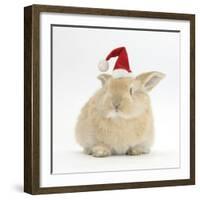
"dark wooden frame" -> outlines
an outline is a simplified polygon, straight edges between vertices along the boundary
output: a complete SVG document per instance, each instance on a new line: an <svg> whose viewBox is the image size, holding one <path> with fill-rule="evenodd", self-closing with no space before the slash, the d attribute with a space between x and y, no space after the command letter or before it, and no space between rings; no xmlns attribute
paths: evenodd
<svg viewBox="0 0 200 200"><path fill-rule="evenodd" d="M61 193L64 192L74 192L102 190L121 189L135 188L154 187L168 186L185 185L190 185L195 184L195 15L189 14L165 13L157 12L135 11L102 9L90 8L70 7L41 5L33 5L24 8L24 191L31 194ZM179 180L140 182L91 185L77 186L55 187L41 188L39 183L40 173L39 165L40 161L39 137L40 117L40 108L39 97L40 85L39 78L40 68L39 63L40 59L39 46L40 42L39 31L39 20L41 12L64 13L70 13L83 14L96 15L117 16L134 17L182 20L188 20L190 23L190 179Z"/></svg>

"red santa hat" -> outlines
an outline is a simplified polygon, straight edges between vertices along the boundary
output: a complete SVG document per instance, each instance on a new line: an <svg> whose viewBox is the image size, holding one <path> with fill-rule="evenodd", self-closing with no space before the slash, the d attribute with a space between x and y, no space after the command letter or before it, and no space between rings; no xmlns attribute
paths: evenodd
<svg viewBox="0 0 200 200"><path fill-rule="evenodd" d="M105 60L100 61L98 67L100 71L105 72L109 69L109 65L108 61L110 58L117 57L118 55L117 61L116 59L115 65L113 69L112 75L114 78L131 77L132 77L132 70L131 72L128 59L128 55L125 47L120 47L111 51L108 55Z"/></svg>

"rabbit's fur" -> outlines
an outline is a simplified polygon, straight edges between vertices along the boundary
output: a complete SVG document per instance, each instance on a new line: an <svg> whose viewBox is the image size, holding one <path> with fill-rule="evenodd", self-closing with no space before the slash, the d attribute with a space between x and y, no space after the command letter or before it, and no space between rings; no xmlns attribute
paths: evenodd
<svg viewBox="0 0 200 200"><path fill-rule="evenodd" d="M86 153L98 157L102 157L114 154L122 154L137 155L149 152L154 140L154 132L153 119L151 105L149 95L146 93L151 90L164 76L164 74L157 72L148 72L140 75L135 78L128 77L124 78L114 78L110 75L106 74L101 74L98 78L102 81L102 86L89 100L82 109L76 125L76 140L83 148Z"/></svg>

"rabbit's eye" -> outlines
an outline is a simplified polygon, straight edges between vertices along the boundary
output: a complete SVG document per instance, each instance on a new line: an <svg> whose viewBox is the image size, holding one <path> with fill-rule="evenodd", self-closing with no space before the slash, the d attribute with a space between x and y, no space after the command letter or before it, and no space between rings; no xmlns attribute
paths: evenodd
<svg viewBox="0 0 200 200"><path fill-rule="evenodd" d="M131 87L129 90L131 97L133 94L133 89Z"/></svg>

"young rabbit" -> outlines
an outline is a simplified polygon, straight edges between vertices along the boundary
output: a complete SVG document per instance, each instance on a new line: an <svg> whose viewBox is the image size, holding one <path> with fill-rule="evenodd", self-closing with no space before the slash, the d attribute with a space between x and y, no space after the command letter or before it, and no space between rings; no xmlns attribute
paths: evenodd
<svg viewBox="0 0 200 200"><path fill-rule="evenodd" d="M140 75L135 78L128 77L124 78L113 78L111 75L103 74L98 77L102 83L102 88L98 90L94 96L89 99L89 100L83 108L79 117L76 127L76 137L77 141L84 149L87 154L90 154L96 157L101 157L108 156L112 154L123 154L136 155L146 153L148 153L153 142L154 136L153 117L149 95L146 93L149 91L164 77L164 74L157 72L149 72Z"/></svg>
<svg viewBox="0 0 200 200"><path fill-rule="evenodd" d="M113 155L118 155L122 154L135 155L149 153L151 147L154 139L154 134L153 119L150 98L148 93L164 76L164 74L159 72L146 72L134 78L132 77L114 77L108 74L102 74L97 77L102 82L102 86L89 100L82 109L76 125L75 133L77 142L81 145L86 153L98 157L103 157Z"/></svg>

